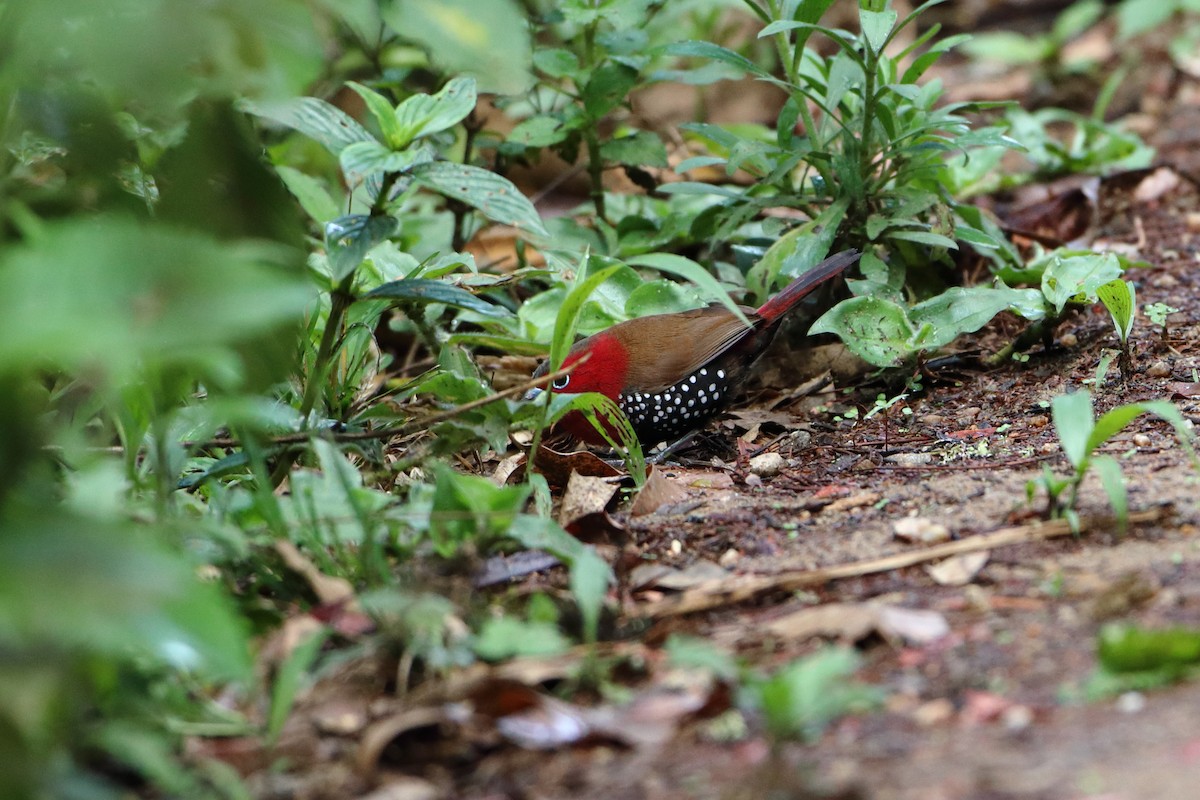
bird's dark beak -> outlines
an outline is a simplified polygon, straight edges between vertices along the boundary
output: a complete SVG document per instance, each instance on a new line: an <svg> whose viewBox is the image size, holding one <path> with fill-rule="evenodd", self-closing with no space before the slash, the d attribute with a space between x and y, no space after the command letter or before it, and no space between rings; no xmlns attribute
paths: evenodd
<svg viewBox="0 0 1200 800"><path fill-rule="evenodd" d="M543 393L543 389L535 387L529 390L524 396L524 401L534 401Z"/></svg>

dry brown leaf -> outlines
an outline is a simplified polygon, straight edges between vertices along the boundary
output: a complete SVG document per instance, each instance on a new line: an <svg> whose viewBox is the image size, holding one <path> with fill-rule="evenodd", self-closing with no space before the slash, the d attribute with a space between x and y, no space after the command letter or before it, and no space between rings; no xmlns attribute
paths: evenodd
<svg viewBox="0 0 1200 800"><path fill-rule="evenodd" d="M563 497L559 520L563 528L582 539L591 540L622 533L624 529L606 512L607 507L619 488L613 479L582 475L572 471Z"/></svg>
<svg viewBox="0 0 1200 800"><path fill-rule="evenodd" d="M685 500L688 495L687 489L678 481L667 477L660 468L652 468L645 484L639 492L630 510L632 516L644 516L655 512L665 506Z"/></svg>
<svg viewBox="0 0 1200 800"><path fill-rule="evenodd" d="M905 608L874 603L830 603L799 610L761 626L767 631L793 641L801 641L817 636L835 637L849 643L857 642L874 632L894 643L904 642L915 645L927 644L947 634L949 627L943 615L936 611Z"/></svg>
<svg viewBox="0 0 1200 800"><path fill-rule="evenodd" d="M349 608L357 609L357 601L352 585L344 579L323 574L290 540L276 539L273 546L287 567L305 579L321 604L330 606L344 604Z"/></svg>
<svg viewBox="0 0 1200 800"><path fill-rule="evenodd" d="M543 445L539 450L536 461L536 468L546 479L551 486L566 486L572 473L577 473L584 476L601 477L613 477L624 476L624 472L608 463L592 452L583 450L567 453L560 452Z"/></svg>

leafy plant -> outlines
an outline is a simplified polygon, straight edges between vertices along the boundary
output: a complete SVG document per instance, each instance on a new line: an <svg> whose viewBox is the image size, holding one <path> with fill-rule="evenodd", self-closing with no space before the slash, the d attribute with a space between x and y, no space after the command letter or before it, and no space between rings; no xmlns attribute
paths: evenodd
<svg viewBox="0 0 1200 800"><path fill-rule="evenodd" d="M1153 324L1161 328L1161 338L1165 342L1168 335L1168 330L1167 317L1172 314L1178 313L1180 309L1161 302L1157 302L1143 306L1143 312L1151 322Z"/></svg>
<svg viewBox="0 0 1200 800"><path fill-rule="evenodd" d="M1118 279L1104 284L1097 288L1097 296L1110 313L1118 336L1120 347L1119 365L1123 379L1128 379L1133 373L1133 359L1129 339L1129 335L1133 325L1136 307L1136 289L1131 282Z"/></svg>
<svg viewBox="0 0 1200 800"><path fill-rule="evenodd" d="M746 686L751 705L762 713L768 730L776 739L799 738L809 741L815 740L831 722L846 714L867 711L877 707L883 698L879 688L859 684L851 679L860 662L853 649L829 647L791 663L767 678L761 679Z"/></svg>
<svg viewBox="0 0 1200 800"><path fill-rule="evenodd" d="M1188 453L1194 464L1200 467L1191 443L1191 434L1182 415L1174 405L1166 401L1151 401L1121 405L1095 418L1091 396L1086 390L1057 396L1051 402L1051 416L1064 453L1073 469L1068 476L1058 477L1045 465L1042 477L1027 483L1026 490L1031 502L1039 488L1046 490L1049 513L1052 517L1065 517L1077 531L1079 524L1077 509L1079 492L1085 477L1094 467L1121 529L1126 526L1128 517L1127 492L1119 462L1111 456L1098 453L1098 449L1136 418L1147 413L1160 417L1172 426L1181 445Z"/></svg>
<svg viewBox="0 0 1200 800"><path fill-rule="evenodd" d="M768 208L783 206L799 209L809 220L781 237L767 250L748 275L748 287L759 298L824 257L836 240L862 247L864 280L853 285L858 294L897 297L909 269L927 269L929 247L936 254L956 247L955 236L987 249L1000 246L994 235L963 216L945 188L951 172L945 156L952 152L992 146L1020 147L997 128L971 129L963 113L983 107L978 104L938 104L942 89L936 80L921 86L920 79L942 54L963 41L962 36L936 40L937 26L930 27L894 57L886 53L897 37L937 0L920 5L901 20L893 9L872 10L863 4L859 14L862 34L856 37L818 24L831 2L786 4L770 0L746 0L746 4L765 25L759 36L773 40L784 71L782 79L731 50L703 42L686 42L664 48L673 55L707 58L780 87L788 96L771 137L751 137L711 124L692 124L683 127L710 150L679 165L680 172L698 166L720 165L731 175L740 168L756 178L756 185L745 192L684 181L662 187L669 193L719 194L724 200L716 236L723 238ZM815 32L831 39L839 51L825 58L804 45ZM884 263L867 244L883 244L893 255L891 263Z"/></svg>

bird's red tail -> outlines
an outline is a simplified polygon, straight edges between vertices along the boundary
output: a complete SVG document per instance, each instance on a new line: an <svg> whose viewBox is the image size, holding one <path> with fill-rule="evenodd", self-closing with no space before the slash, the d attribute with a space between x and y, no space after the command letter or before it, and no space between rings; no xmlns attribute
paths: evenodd
<svg viewBox="0 0 1200 800"><path fill-rule="evenodd" d="M822 283L842 273L858 261L861 254L855 250L846 250L827 258L795 280L757 309L757 314L769 323L781 316Z"/></svg>

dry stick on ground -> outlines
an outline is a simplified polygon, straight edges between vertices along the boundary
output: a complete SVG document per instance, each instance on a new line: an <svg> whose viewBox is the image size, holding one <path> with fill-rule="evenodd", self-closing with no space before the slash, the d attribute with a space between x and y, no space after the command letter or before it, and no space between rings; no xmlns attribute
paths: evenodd
<svg viewBox="0 0 1200 800"><path fill-rule="evenodd" d="M1066 520L1054 520L1006 528L993 532L926 548L827 568L789 571L767 576L738 576L707 582L668 599L632 608L631 617L660 618L679 616L747 602L772 592L792 592L805 588L824 584L833 580L869 575L903 568L950 556L1066 536L1073 532ZM1141 524L1162 521L1170 512L1169 508L1161 507L1129 515L1128 523ZM1082 520L1082 529L1097 527L1111 521L1106 518Z"/></svg>
<svg viewBox="0 0 1200 800"><path fill-rule="evenodd" d="M266 441L267 445L298 444L307 441L314 436L328 436L336 441L355 441L390 438L424 430L433 425L503 399L523 394L532 389L542 387L559 378L570 374L580 364L576 363L557 371L461 405L394 427L386 427L367 431L339 432L313 430L273 437ZM240 447L241 441L231 438L217 438L206 441L182 443L185 448Z"/></svg>

